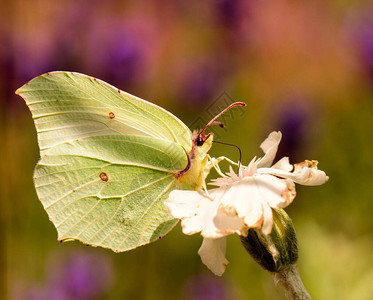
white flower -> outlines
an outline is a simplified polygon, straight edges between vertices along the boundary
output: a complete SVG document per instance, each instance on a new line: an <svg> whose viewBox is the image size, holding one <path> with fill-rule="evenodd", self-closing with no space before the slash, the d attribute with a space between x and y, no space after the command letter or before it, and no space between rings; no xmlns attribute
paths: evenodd
<svg viewBox="0 0 373 300"><path fill-rule="evenodd" d="M295 197L295 183L306 185L319 185L324 183L329 179L323 171L317 169L317 161L305 161L292 167L287 157L280 159L276 164L272 165L282 136L280 132L272 132L260 146L266 155L258 159L254 158L247 167L241 167L238 174L234 173L231 167L228 176L217 179L210 183L219 187L208 191L210 198L202 192L181 190L175 190L170 193L169 197L165 202L166 207L175 218L181 219L182 228L184 233L189 235L200 232L204 239L201 247L198 252L204 264L216 275L222 275L228 262L225 257L226 236L235 233L242 236L246 236L249 228L261 228L265 234L270 234L273 225L272 208L283 208L289 205Z"/></svg>

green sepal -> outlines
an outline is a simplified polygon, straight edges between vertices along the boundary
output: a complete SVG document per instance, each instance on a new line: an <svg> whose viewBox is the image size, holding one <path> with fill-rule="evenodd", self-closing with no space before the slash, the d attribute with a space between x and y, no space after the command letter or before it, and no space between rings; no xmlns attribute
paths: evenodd
<svg viewBox="0 0 373 300"><path fill-rule="evenodd" d="M259 265L260 265L265 269L271 272L278 272L284 267L296 263L298 256L298 250L296 233L292 222L290 218L283 209L272 209L273 215L273 225L271 233L267 235L260 229L249 229L247 237L240 237L243 246Z"/></svg>

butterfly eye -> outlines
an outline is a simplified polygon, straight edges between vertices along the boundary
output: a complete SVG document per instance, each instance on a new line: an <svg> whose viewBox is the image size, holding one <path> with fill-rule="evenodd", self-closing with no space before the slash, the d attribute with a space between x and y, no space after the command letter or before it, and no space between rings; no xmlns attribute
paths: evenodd
<svg viewBox="0 0 373 300"><path fill-rule="evenodd" d="M198 146L202 146L204 143L204 141L202 137L200 136L198 136L196 140L197 147Z"/></svg>

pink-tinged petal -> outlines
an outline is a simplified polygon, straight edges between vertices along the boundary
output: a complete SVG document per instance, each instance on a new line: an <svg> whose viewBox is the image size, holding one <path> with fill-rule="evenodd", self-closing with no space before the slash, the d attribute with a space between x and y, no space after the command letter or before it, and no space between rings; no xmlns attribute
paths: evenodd
<svg viewBox="0 0 373 300"><path fill-rule="evenodd" d="M222 178L212 179L210 183L207 184L220 187L231 183L232 183L232 179L230 177L226 178L220 177Z"/></svg>
<svg viewBox="0 0 373 300"><path fill-rule="evenodd" d="M224 273L228 261L225 257L226 247L226 238L222 238L214 239L204 238L201 246L197 253L200 255L202 261L215 275L220 276Z"/></svg>
<svg viewBox="0 0 373 300"><path fill-rule="evenodd" d="M210 190L209 193L213 199L213 200L207 197L201 192L193 191L175 190L171 192L169 198L164 202L167 208L174 217L181 219L181 222L183 233L189 235L201 232L201 235L208 238L219 238L231 234L236 233L244 236L247 232L244 224L235 216L233 217L226 214L222 211L218 209L220 204L221 199L228 188L222 187L224 188Z"/></svg>
<svg viewBox="0 0 373 300"><path fill-rule="evenodd" d="M260 227L262 220L262 213L261 202L255 201L259 198L253 193L257 193L257 190L250 187L250 185L253 181L252 177L248 177L238 183L232 184L227 192L224 196L221 201L221 210L232 217L236 216L250 228L255 227Z"/></svg>
<svg viewBox="0 0 373 300"><path fill-rule="evenodd" d="M205 197L202 201L192 217L182 221L183 232L190 235L200 228L201 235L206 238L218 238L235 233L242 235L246 234L247 230L242 221L235 216L229 216L219 209L221 200L229 188L223 187L219 189L211 189L209 192L214 201Z"/></svg>
<svg viewBox="0 0 373 300"><path fill-rule="evenodd" d="M233 183L242 179L242 175L240 176L237 175L233 170L232 166L229 166L229 172L225 173L229 176L227 177L223 177L215 179L211 179L213 180L209 183L209 185L220 186L228 185Z"/></svg>
<svg viewBox="0 0 373 300"><path fill-rule="evenodd" d="M257 174L253 176L245 178L239 182L232 184L221 200L221 204L225 212L230 215L236 214L249 228L260 227L262 224L264 216L263 208L263 204L265 204L275 208L282 208L286 206L290 203L284 195L289 189L288 183L286 181L270 175L261 175Z"/></svg>
<svg viewBox="0 0 373 300"><path fill-rule="evenodd" d="M270 234L272 229L273 223L273 217L272 210L270 206L266 204L263 204L263 208L264 218L262 226L262 230L266 235Z"/></svg>
<svg viewBox="0 0 373 300"><path fill-rule="evenodd" d="M211 190L213 192L210 193L214 200L214 204L212 205L213 209L209 208L209 213L202 214L199 217L201 220L201 224L203 221L204 226L201 232L201 235L206 238L219 238L231 234L235 233L241 235L247 235L247 229L245 225L236 215L232 216L227 214L219 208L220 206L221 200L225 195L229 188L223 187L223 188ZM198 215L194 217L198 218Z"/></svg>
<svg viewBox="0 0 373 300"><path fill-rule="evenodd" d="M229 235L234 233L242 236L247 236L248 229L242 220L239 219L236 215L232 216L225 213L225 211L219 208L217 214L213 220L213 226L205 228L201 233L202 236L206 238L217 238Z"/></svg>
<svg viewBox="0 0 373 300"><path fill-rule="evenodd" d="M263 150L265 154L262 159L261 159L257 165L258 168L265 167L270 167L272 164L277 152L279 143L280 143L282 136L281 132L275 132L275 131L270 133L266 140L260 145L261 149Z"/></svg>
<svg viewBox="0 0 373 300"><path fill-rule="evenodd" d="M257 164L256 155L250 162L248 166L244 168L239 169L242 170L242 174L241 179L244 177L253 176L256 172L257 174ZM260 162L260 159L259 160Z"/></svg>
<svg viewBox="0 0 373 300"><path fill-rule="evenodd" d="M271 207L276 208L284 208L291 204L294 199L295 199L296 195L295 185L293 181L289 179L285 179L285 183L287 184L288 189L280 195L283 197L285 201L276 206L272 206L271 204Z"/></svg>
<svg viewBox="0 0 373 300"><path fill-rule="evenodd" d="M294 199L296 194L295 189L295 185L293 181L289 179L282 179L269 174L261 174L259 173L249 177L246 177L240 181L228 186L228 190L223 196L221 202L221 208L227 215L236 216L243 221L247 228L262 228L263 232L267 234L271 232L273 221L272 211L271 208L286 208ZM289 174L285 170L280 172Z"/></svg>

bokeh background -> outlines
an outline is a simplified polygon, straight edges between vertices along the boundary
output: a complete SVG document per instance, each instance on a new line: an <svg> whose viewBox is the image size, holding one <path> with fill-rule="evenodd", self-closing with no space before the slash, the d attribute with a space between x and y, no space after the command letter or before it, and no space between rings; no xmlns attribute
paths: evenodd
<svg viewBox="0 0 373 300"><path fill-rule="evenodd" d="M248 163L254 155L261 155L260 144L271 130L280 130L284 133L278 157L286 155L294 163L309 159L319 159L319 165L330 177L329 183L319 187L297 187L297 200L286 210L294 222L298 235L300 252L299 267L305 285L314 299L373 299L373 203L372 194L373 138L373 1L296 1L288 0L266 1L227 0L193 1L171 0L157 1L73 0L51 1L1 0L0 5L0 187L0 298L5 299L241 299L285 299L282 290L275 288L271 275L257 265L246 253L235 236L229 238L227 248L228 267L222 278L212 275L201 262L197 252L202 240L200 236L183 236L179 224L165 239L126 253L115 254L109 250L87 247L75 242L59 244L55 230L36 195L32 180L33 169L39 157L36 135L31 115L23 100L13 92L34 77L48 71L65 70L80 72L100 78L124 90L162 106L176 115L193 129L208 119L216 107L227 101L245 101L248 105L244 112L238 108L223 119L227 129L215 129L218 139L238 145L243 152L242 163ZM214 156L225 155L238 161L236 148L215 144L210 153Z"/></svg>

